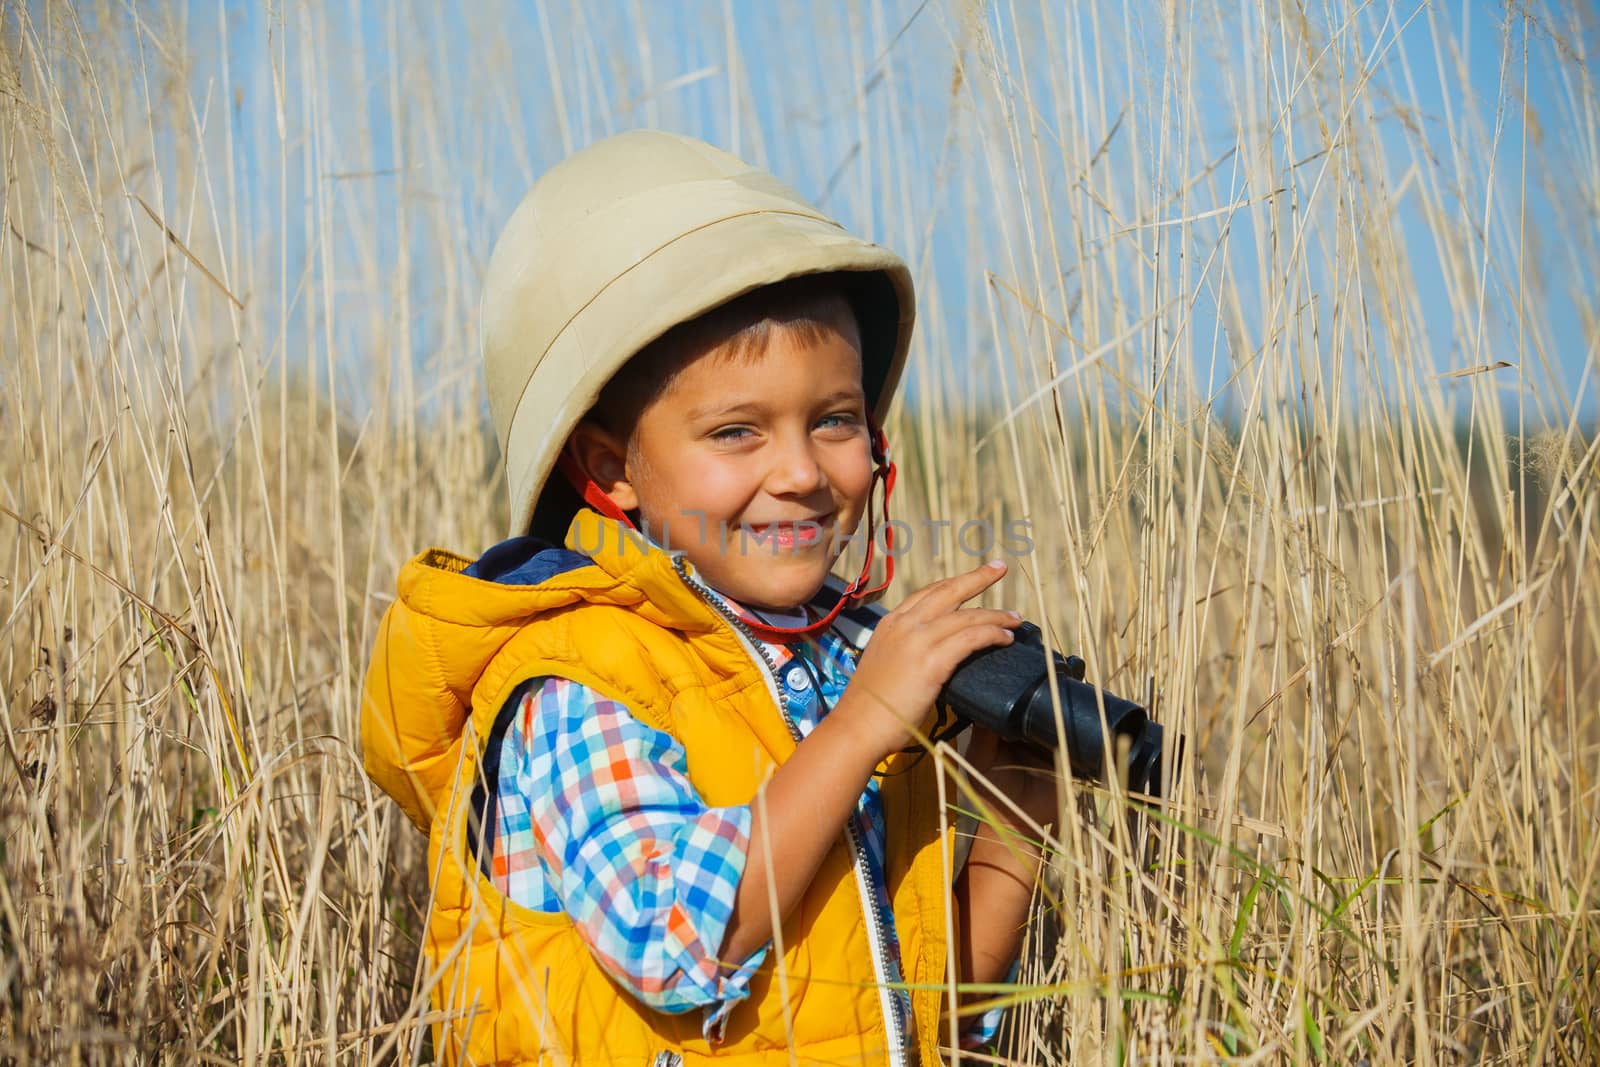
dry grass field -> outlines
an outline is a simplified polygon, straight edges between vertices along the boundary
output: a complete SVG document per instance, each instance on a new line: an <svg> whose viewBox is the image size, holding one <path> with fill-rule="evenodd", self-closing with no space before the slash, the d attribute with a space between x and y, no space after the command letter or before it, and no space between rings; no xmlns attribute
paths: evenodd
<svg viewBox="0 0 1600 1067"><path fill-rule="evenodd" d="M914 263L922 302L908 390L889 429L901 468L897 518L1028 519L1035 544L1000 588L1109 689L1145 701L1186 746L1171 804L1134 817L1120 790L1067 782L1022 982L994 996L1013 1005L1007 1061L1143 1063L1600 1063L1600 443L1593 422L1600 302L1600 24L1591 5L1284 2L1106 5L1013 1L798 5L488 2L449 15L428 5L0 4L0 1063L411 1063L431 1060L417 938L427 896L422 839L363 775L356 728L362 665L402 561L432 543L474 553L502 537L503 492L476 364L476 299L495 230L540 168L607 131L660 124L747 154ZM900 562L891 601L967 560L926 540Z"/></svg>

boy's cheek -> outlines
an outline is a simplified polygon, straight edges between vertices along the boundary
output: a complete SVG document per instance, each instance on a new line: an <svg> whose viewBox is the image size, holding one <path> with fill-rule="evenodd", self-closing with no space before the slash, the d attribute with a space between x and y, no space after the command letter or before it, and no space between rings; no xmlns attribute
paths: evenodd
<svg viewBox="0 0 1600 1067"><path fill-rule="evenodd" d="M705 553L723 556L736 556L740 554L742 529L737 518L707 508L685 507L668 516L667 521L671 547L678 549L695 549Z"/></svg>

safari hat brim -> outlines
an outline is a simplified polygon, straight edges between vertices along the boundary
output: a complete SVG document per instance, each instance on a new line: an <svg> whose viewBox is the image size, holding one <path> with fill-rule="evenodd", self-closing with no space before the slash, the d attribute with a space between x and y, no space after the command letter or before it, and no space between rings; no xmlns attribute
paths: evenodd
<svg viewBox="0 0 1600 1067"><path fill-rule="evenodd" d="M604 140L570 158L542 177L509 222L491 258L482 307L485 372L491 407L505 460L512 536L526 532L567 438L610 380L634 354L672 328L754 289L803 275L838 273L861 323L864 386L875 421L884 422L904 367L915 312L909 269L894 252L855 237L772 177L702 142L654 131L637 131Z"/></svg>

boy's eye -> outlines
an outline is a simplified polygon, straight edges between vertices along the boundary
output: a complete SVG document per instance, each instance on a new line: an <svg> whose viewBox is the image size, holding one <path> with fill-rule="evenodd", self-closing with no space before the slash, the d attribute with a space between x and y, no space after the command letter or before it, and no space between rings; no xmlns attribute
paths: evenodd
<svg viewBox="0 0 1600 1067"><path fill-rule="evenodd" d="M818 420L818 426L823 428L852 427L860 420L854 413L837 413L824 416ZM747 427L731 426L713 431L710 435L712 439L723 442L736 441L751 432Z"/></svg>

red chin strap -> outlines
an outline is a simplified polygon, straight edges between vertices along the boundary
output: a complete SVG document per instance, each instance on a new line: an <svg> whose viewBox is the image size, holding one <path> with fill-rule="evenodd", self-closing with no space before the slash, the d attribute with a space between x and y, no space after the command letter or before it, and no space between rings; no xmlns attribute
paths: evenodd
<svg viewBox="0 0 1600 1067"><path fill-rule="evenodd" d="M582 497L586 504L601 514L623 524L630 530L637 530L624 511L592 481L571 456L564 446L557 459L557 467Z"/></svg>
<svg viewBox="0 0 1600 1067"><path fill-rule="evenodd" d="M890 459L887 435L869 416L868 425L874 469L867 497L866 556L860 573L846 588L840 599L824 617L806 626L789 628L746 622L747 627L761 640L784 644L811 637L824 631L852 601L861 601L887 588L892 581L894 570L894 528L885 526L885 581L870 589L864 588L868 581L875 551L876 529L873 500L878 484L883 483L883 517L886 524L890 521L889 501L896 478L896 466ZM630 529L636 529L626 513L583 472L564 448L557 459L557 467L589 506L599 513L626 525Z"/></svg>

